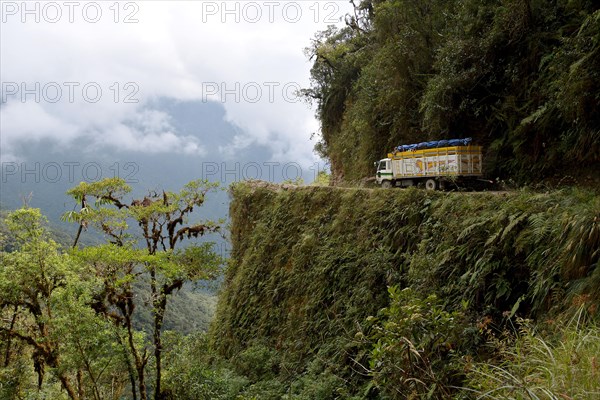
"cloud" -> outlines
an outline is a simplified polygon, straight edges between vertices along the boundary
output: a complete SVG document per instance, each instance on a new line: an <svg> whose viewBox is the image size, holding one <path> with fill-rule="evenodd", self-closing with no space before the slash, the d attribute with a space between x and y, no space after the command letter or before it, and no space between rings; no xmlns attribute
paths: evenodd
<svg viewBox="0 0 600 400"><path fill-rule="evenodd" d="M44 108L42 104L33 102L27 102L25 103L10 103L3 106L1 110L2 116L2 128L4 144L10 147L13 142L38 141L44 139L52 139L60 143L65 143L77 137L78 129L76 125L54 113L49 109Z"/></svg>
<svg viewBox="0 0 600 400"><path fill-rule="evenodd" d="M200 145L197 137L177 134L170 122L170 117L167 113L157 110L135 107L128 113L117 113L110 116L110 107L103 109L94 106L92 112L85 108L78 108L82 113L68 113L59 106L45 108L43 104L32 102L24 103L9 103L2 108L2 147L11 150L29 143L44 141L55 143L56 147L68 147L78 138L80 147L85 142L85 147L80 151L91 151L104 148L114 150L140 152L152 154L165 153L202 155L206 154L206 150ZM11 151L5 151L7 159Z"/></svg>
<svg viewBox="0 0 600 400"><path fill-rule="evenodd" d="M195 138L187 136L179 136L170 131L155 133L144 133L125 125L118 125L102 135L100 139L93 142L108 147L118 146L118 150L133 152L141 152L151 154L167 153L197 155L206 155L206 150L198 144Z"/></svg>
<svg viewBox="0 0 600 400"><path fill-rule="evenodd" d="M206 154L197 137L175 130L169 115L147 107L157 98L170 98L185 101L208 99L221 103L226 110L225 119L239 128L232 149L255 143L269 147L276 158L298 160L306 164L315 159L309 136L319 128L312 111L294 97L294 89L308 86L310 66L302 52L315 32L326 28L326 16L341 17L348 9L348 2L218 2L158 1L119 3L118 16L111 2L100 2L102 18L97 23L90 23L83 16L84 2L73 14L74 22L70 24L63 6L61 21L49 23L40 9L41 22L35 23L29 15L26 23L22 23L20 14L4 16L8 21L2 23L0 79L4 83L25 84L30 89L39 83L41 92L48 83L57 83L63 90L63 96L56 104L48 101L46 92L38 103L29 94L22 103L22 92L8 97L1 110L2 157L6 157L27 141L54 140L60 146L83 140L95 149L116 148L147 153ZM97 86L103 91L98 101L89 101ZM257 5L262 16L256 21L256 8L249 3ZM127 16L139 22L123 23ZM299 6L301 18L293 23ZM72 86L74 98L70 102L68 96Z"/></svg>
<svg viewBox="0 0 600 400"><path fill-rule="evenodd" d="M119 151L140 152L151 154L170 153L202 156L206 154L206 150L200 144L197 137L189 135L177 135L170 121L170 116L160 110L144 109L135 113L132 120L128 120L123 123L116 124L95 137L92 144L108 147L116 147Z"/></svg>

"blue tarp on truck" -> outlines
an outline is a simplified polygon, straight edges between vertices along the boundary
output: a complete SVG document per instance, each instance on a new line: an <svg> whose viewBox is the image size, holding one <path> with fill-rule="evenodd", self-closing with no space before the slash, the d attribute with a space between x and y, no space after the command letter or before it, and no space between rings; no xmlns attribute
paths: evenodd
<svg viewBox="0 0 600 400"><path fill-rule="evenodd" d="M425 149L429 149L445 147L452 146L467 146L472 142L472 138L464 138L462 139L455 139L434 141L426 142L422 142L417 144L401 145L395 148L396 150L402 152L409 151L413 151Z"/></svg>

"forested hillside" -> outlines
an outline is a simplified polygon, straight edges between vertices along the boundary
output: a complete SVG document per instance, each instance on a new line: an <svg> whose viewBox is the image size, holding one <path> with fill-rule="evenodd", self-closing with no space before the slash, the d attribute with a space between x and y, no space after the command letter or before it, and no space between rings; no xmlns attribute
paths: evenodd
<svg viewBox="0 0 600 400"><path fill-rule="evenodd" d="M390 190L283 185L249 181L231 188L231 237L233 249L208 337L201 332L208 307L194 307L188 293L176 294L183 283L216 276L218 257L203 245L152 252L132 245L129 235L114 235L115 243L68 251L61 250L45 227L39 210L25 208L8 214L6 233L13 241L9 252L1 252L0 284L3 316L0 326L0 398L107 399L334 399L481 398L525 397L596 399L600 393L598 378L600 275L600 208L598 192L580 189L539 192L528 190L500 193L444 193L416 189ZM122 217L137 216L143 228L150 217L156 229L175 214L174 192L148 202L121 202L126 186L116 179L75 187L72 192L103 199L75 216L115 234L124 227ZM191 183L180 193L187 198L201 190ZM184 313L191 321L168 319ZM201 224L179 228L182 233Z"/></svg>
<svg viewBox="0 0 600 400"><path fill-rule="evenodd" d="M168 392L161 384L168 382L169 371L162 366L169 360L171 344L182 335L205 330L214 308L214 297L201 291L191 290L194 284L217 278L223 261L211 242L190 240L221 230L217 222L192 216L192 212L204 204L206 196L219 186L202 180L191 181L178 192L152 192L140 199L128 197L132 189L122 178L109 178L91 183L82 182L69 191L81 208L65 214L65 219L78 224L77 234L67 249L59 244L40 210L26 207L4 214L0 232L0 344L3 353L0 363L0 399L123 399L167 399ZM88 229L99 231L108 243L82 246L81 237L86 235Z"/></svg>
<svg viewBox="0 0 600 400"><path fill-rule="evenodd" d="M210 351L228 361L228 366L245 380L244 398L277 399L422 399L476 398L491 389L495 395L482 398L546 398L595 398L600 392L597 378L598 330L592 321L598 318L600 238L600 203L597 194L576 189L542 193L525 190L511 193L437 193L416 189L393 190L279 186L260 183L235 185L231 209L233 250L212 329ZM186 390L197 377L188 376L180 392L185 399ZM212 397L230 398L223 389ZM578 358L573 365L574 347Z"/></svg>
<svg viewBox="0 0 600 400"><path fill-rule="evenodd" d="M523 180L571 173L577 178L597 174L600 158L600 15L597 2L590 0L443 0L364 0L356 3L355 16L347 18L347 27L320 32L306 51L313 62L311 87L303 92L316 106L316 112L322 128L322 140L315 146L319 153L330 161L335 180L356 180L372 174L372 163L400 144L456 137L472 137L486 149L486 169L488 176Z"/></svg>
<svg viewBox="0 0 600 400"><path fill-rule="evenodd" d="M74 236L54 230L38 208L0 209L0 386L0 399L224 400L553 399L600 399L600 4L591 0L351 0L355 14L346 16L346 26L319 32L306 52L313 63L311 86L301 92L315 106L322 134L315 150L331 164L331 178L320 170L316 184L307 186L250 180L230 185L229 226L207 199L216 195L220 184L197 178L174 191L132 187L119 176L79 183L66 192L74 205L62 218L73 225ZM470 136L484 149L486 177L532 183L506 192L444 192L415 189L381 190L353 185L373 174L373 163L399 144ZM231 240L232 252L226 261L209 235ZM256 151L234 149L240 163L258 156ZM205 289L209 281L221 284L217 300ZM173 160L178 168L195 156ZM164 168L163 158L151 157L156 167Z"/></svg>

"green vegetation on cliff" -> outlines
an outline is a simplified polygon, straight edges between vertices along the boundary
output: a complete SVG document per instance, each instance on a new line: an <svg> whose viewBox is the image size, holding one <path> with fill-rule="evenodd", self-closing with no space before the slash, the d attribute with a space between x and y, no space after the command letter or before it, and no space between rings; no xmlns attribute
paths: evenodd
<svg viewBox="0 0 600 400"><path fill-rule="evenodd" d="M600 195L574 188L542 193L525 190L509 193L441 193L412 189L392 191L246 182L232 186L231 235L233 250L210 332L182 332L183 320L169 320L167 311L161 330L161 392L155 399L369 399L562 398L593 399L600 395L598 356L598 303L600 299ZM8 214L2 244L10 238L13 246L1 255L0 398L102 399L143 396L137 381L146 376L149 390L157 387L150 373L158 364L148 351L154 347L150 335L133 322L154 321L157 311L150 291L139 290L148 280L143 267L159 266L167 279L178 277L167 267L211 268L184 253L146 254L141 248L106 245L65 252L53 239L39 210L25 208ZM171 315L200 313L194 322L203 322L204 308L193 311L190 293L170 294ZM146 371L136 372L135 353L144 357ZM89 217L115 214L99 208L83 215Z"/></svg>
<svg viewBox="0 0 600 400"><path fill-rule="evenodd" d="M506 0L502 1L480 0L358 0L354 17L347 17L347 27L340 29L332 27L316 36L306 53L313 62L311 86L303 92L316 106L316 112L321 124L322 139L315 148L331 162L334 179L356 180L372 174L372 163L400 144L456 137L472 137L486 149L486 168L489 175L531 180L530 170L545 175L564 174L565 169L587 174L593 173L599 162L600 124L600 12L597 2L589 0Z"/></svg>
<svg viewBox="0 0 600 400"><path fill-rule="evenodd" d="M260 183L244 183L233 186L231 210L233 252L210 335L211 350L228 361L228 367L246 380L247 393L262 393L258 398L367 398L391 398L468 396L467 391L455 389L473 380L474 388L485 388L482 376L470 376L469 370L485 371L477 362L504 358L500 347L487 345L490 340L508 340L527 324L518 318L564 318L577 309L590 318L597 318L600 292L600 196L576 190L537 193L525 190L513 193L434 193L415 189L394 191L316 187L277 186Z"/></svg>

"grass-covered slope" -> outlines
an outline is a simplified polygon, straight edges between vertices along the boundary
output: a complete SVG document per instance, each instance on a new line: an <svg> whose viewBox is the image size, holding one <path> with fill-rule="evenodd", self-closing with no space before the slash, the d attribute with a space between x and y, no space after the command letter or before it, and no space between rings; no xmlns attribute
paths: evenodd
<svg viewBox="0 0 600 400"><path fill-rule="evenodd" d="M386 365L426 367L430 370L433 395L441 398L447 395L441 388L462 384L464 377L452 362L465 357L488 357L482 349L488 327L500 328L513 315L535 318L558 313L576 305L597 316L600 297L600 196L573 189L543 193L524 191L509 193L440 193L414 189L400 190L343 189L327 187L283 187L254 182L238 184L232 188L231 219L233 251L211 332L211 346L245 373L242 363L250 363L251 382L274 382L287 393L310 393L309 382L319 382L320 394L311 398L343 398L355 394L370 396L386 394L386 385L400 385L409 369L385 370ZM408 338L421 354L422 365L393 352L394 345L385 348L384 343L401 343L400 338ZM435 359L449 361L437 365Z"/></svg>

